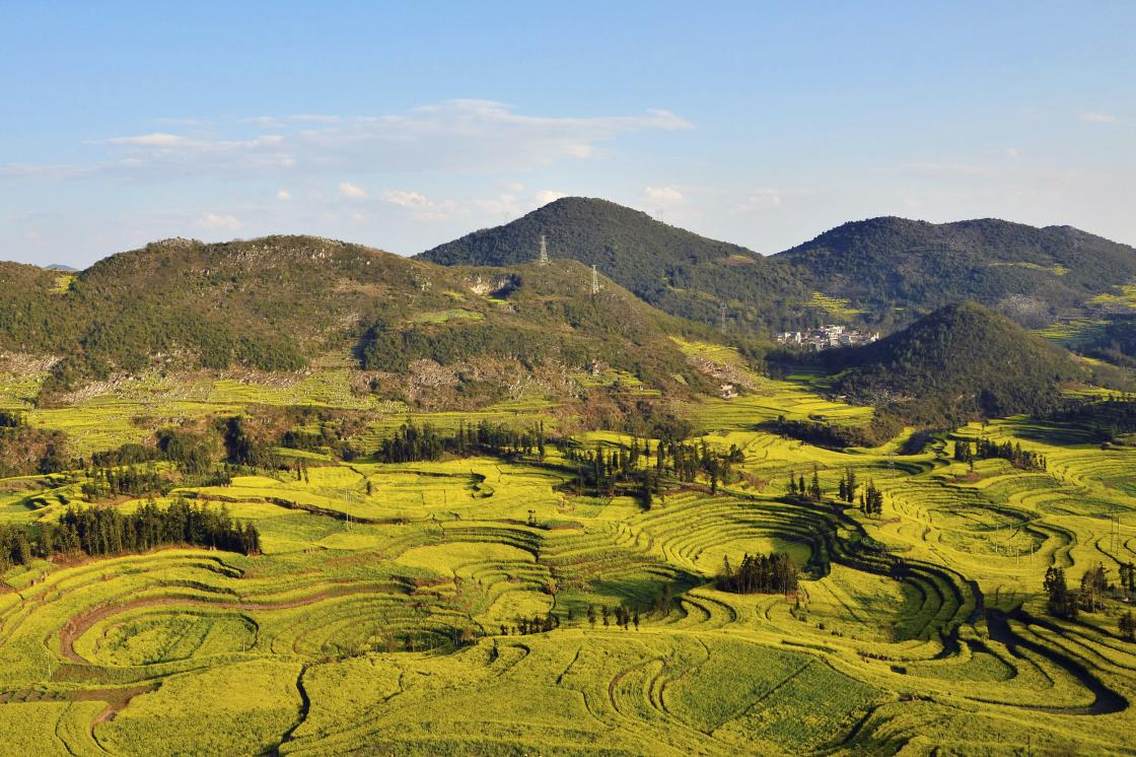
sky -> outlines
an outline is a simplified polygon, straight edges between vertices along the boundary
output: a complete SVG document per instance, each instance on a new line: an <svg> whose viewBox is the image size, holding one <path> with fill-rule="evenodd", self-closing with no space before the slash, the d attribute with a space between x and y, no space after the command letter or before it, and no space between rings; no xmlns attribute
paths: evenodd
<svg viewBox="0 0 1136 757"><path fill-rule="evenodd" d="M1136 2L714 2L391 2L99 2L0 2L0 259L85 266L104 256L174 235L214 241L282 233L314 233L411 255L479 228L502 224L562 195L605 197L702 234L773 254L849 220L890 214L939 222L993 216L1036 225L1067 224L1136 245Z"/></svg>

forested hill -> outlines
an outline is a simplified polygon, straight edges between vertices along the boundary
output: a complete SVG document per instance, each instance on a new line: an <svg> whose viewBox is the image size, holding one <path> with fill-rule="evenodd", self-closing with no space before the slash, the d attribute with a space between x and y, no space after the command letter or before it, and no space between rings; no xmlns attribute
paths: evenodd
<svg viewBox="0 0 1136 757"><path fill-rule="evenodd" d="M963 299L979 301L1031 327L1041 327L1060 315L1079 314L1094 296L1114 292L1117 287L1136 281L1136 249L1066 226L1035 227L993 219L986 219L937 224L892 217L847 223L772 258L775 262L792 267L795 277L828 296L847 299L871 321L888 325ZM889 315L899 308L899 319Z"/></svg>
<svg viewBox="0 0 1136 757"><path fill-rule="evenodd" d="M379 372L406 372L415 361L433 361L449 370L441 381L460 385L466 376L486 384L506 384L522 374L558 370L569 374L603 363L658 388L689 392L705 385L705 380L692 370L670 336L685 334L711 338L709 330L661 313L605 278L598 295L590 294L591 271L575 261L560 260L547 267L533 264L503 268L447 268L359 246L320 238L281 236L219 244L173 239L107 258L75 275L13 264L0 265L0 287L9 294L0 300L0 351L59 357L44 388L48 394L118 373L136 373L155 366L167 370L244 367L270 371L295 371L324 354L353 355L359 367Z"/></svg>
<svg viewBox="0 0 1136 757"><path fill-rule="evenodd" d="M1060 317L1075 317L1107 308L1094 300L1098 295L1116 295L1124 285L1136 283L1136 249L1066 226L1039 228L992 219L937 224L890 217L847 223L783 253L764 257L736 245L714 241L656 221L645 214L604 200L566 197L506 225L474 233L421 254L421 258L445 264L493 264L535 259L542 233L547 237L550 254L592 264L640 297L670 313L717 324L722 303L726 304L728 324L777 330L833 322L865 323L888 330L905 325L943 305L968 299L987 305L1030 327L1040 327Z"/></svg>
<svg viewBox="0 0 1136 757"><path fill-rule="evenodd" d="M446 265L499 265L536 260L543 234L552 258L569 258L593 266L644 300L672 314L716 324L720 316L720 302L728 305L727 319L753 324L781 321L783 314L799 312L797 304L807 299L809 293L782 267L772 265L767 258L738 245L712 240L653 219L645 213L600 199L574 197L557 200L506 225L476 232L423 253L418 258Z"/></svg>
<svg viewBox="0 0 1136 757"><path fill-rule="evenodd" d="M906 420L920 424L952 424L974 418L1045 412L1057 405L1061 383L1089 377L1064 350L1028 333L1009 319L976 303L950 304L876 344L848 351L846 358L852 366L838 377L833 389L855 401L888 407Z"/></svg>

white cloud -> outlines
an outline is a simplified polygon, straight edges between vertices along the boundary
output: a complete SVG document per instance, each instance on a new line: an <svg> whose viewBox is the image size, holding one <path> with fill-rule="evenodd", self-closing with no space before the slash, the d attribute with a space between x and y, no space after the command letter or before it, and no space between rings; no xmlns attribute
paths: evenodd
<svg viewBox="0 0 1136 757"><path fill-rule="evenodd" d="M185 145L190 142L184 137L169 133L155 132L136 136L118 137L109 139L105 142L114 145L121 145L147 147L173 147Z"/></svg>
<svg viewBox="0 0 1136 757"><path fill-rule="evenodd" d="M390 190L383 193L383 200L398 207L409 210L413 219L421 221L438 221L450 219L458 209L457 204L451 201L443 201L437 202L416 191Z"/></svg>
<svg viewBox="0 0 1136 757"><path fill-rule="evenodd" d="M276 195L277 199L283 201L287 201L291 199L291 193L286 189L281 188L277 191Z"/></svg>
<svg viewBox="0 0 1136 757"><path fill-rule="evenodd" d="M1013 159L1019 159L1022 155L1022 150L1018 148L1014 147L1006 148L1005 153L1006 157Z"/></svg>
<svg viewBox="0 0 1136 757"><path fill-rule="evenodd" d="M567 194L562 192L551 190L543 190L536 193L535 198L538 204L542 206L567 196Z"/></svg>
<svg viewBox="0 0 1136 757"><path fill-rule="evenodd" d="M671 186L647 186L644 190L644 196L648 202L664 205L672 205L680 203L684 201L684 195L677 187Z"/></svg>
<svg viewBox="0 0 1136 757"><path fill-rule="evenodd" d="M364 199L368 197L368 192L358 185L348 182L341 182L338 188L341 196L351 199Z"/></svg>
<svg viewBox="0 0 1136 757"><path fill-rule="evenodd" d="M1102 124L1109 124L1116 123L1119 119L1114 115L1106 112L1092 111L1080 113L1080 120L1087 123Z"/></svg>
<svg viewBox="0 0 1136 757"><path fill-rule="evenodd" d="M597 156L599 145L629 133L647 130L673 131L692 128L689 122L668 111L652 110L637 116L557 117L521 115L502 103L483 100L453 100L410 110L401 114L347 118L338 123L303 129L296 136L301 153L319 156L321 160L344 160L359 168L406 170L526 169L566 158L582 159Z"/></svg>
<svg viewBox="0 0 1136 757"><path fill-rule="evenodd" d="M226 121L196 122L188 118L177 122L178 131L159 131L120 135L88 143L105 150L85 165L66 168L43 166L0 166L0 176L48 176L62 180L78 174L99 173L133 176L219 176L228 180L242 176L363 174L385 172L461 172L530 170L566 160L597 159L606 154L606 146L624 135L647 131L678 131L693 128L689 122L668 110L649 110L633 115L595 116L522 115L509 105L487 100L458 99L427 105L396 113L360 116L317 114L266 115Z"/></svg>
<svg viewBox="0 0 1136 757"><path fill-rule="evenodd" d="M428 207L432 204L425 196L420 193L412 191L390 190L383 193L383 199L387 202L401 207L410 208L419 208Z"/></svg>
<svg viewBox="0 0 1136 757"><path fill-rule="evenodd" d="M209 230L226 231L235 231L241 227L241 222L233 215L208 212L201 216L198 221L198 225Z"/></svg>

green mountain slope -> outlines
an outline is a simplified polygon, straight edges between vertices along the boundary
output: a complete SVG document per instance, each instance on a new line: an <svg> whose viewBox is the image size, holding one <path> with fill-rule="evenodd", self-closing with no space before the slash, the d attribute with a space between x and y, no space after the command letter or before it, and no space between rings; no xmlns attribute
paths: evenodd
<svg viewBox="0 0 1136 757"><path fill-rule="evenodd" d="M14 294L0 302L0 350L59 356L44 390L49 394L119 373L136 373L155 366L167 370L242 367L271 371L296 371L325 353L356 354L361 367L378 372L405 373L413 362L425 360L453 368L444 380L455 385L500 384L535 371L570 373L608 366L658 389L685 391L700 389L705 382L690 366L669 336L709 331L657 311L605 278L597 296L590 293L590 270L575 261L496 268L447 268L351 244L309 237L270 237L220 244L173 239L109 257L71 278L30 266L0 265L0 285Z"/></svg>
<svg viewBox="0 0 1136 757"><path fill-rule="evenodd" d="M476 232L423 253L417 258L447 265L501 265L536 260L542 234L546 237L551 257L575 259L598 270L646 301L674 315L717 324L722 302L728 306L727 319L751 324L780 321L784 312L794 312L808 294L791 276L790 271L741 246L709 239L658 221L643 213L605 200L573 197L557 200L506 225Z"/></svg>
<svg viewBox="0 0 1136 757"><path fill-rule="evenodd" d="M1136 280L1136 250L1069 227L1038 228L991 219L939 224L888 217L845 224L793 249L768 257L661 223L642 213L602 200L565 197L511 223L471 234L423 253L418 257L445 264L495 264L535 259L542 233L547 237L551 254L594 265L640 297L670 313L717 324L723 302L730 322L776 330L836 321L870 324L888 329L901 326L946 304L971 298L1032 327L1101 309L1095 298Z"/></svg>
<svg viewBox="0 0 1136 757"><path fill-rule="evenodd" d="M980 305L970 302L947 306L879 342L849 352L846 359L853 366L839 376L832 389L856 401L891 407L904 419L921 423L957 422L969 418L1043 412L1052 409L1058 400L1060 383L1088 377L1064 350L1032 335L1007 318Z"/></svg>
<svg viewBox="0 0 1136 757"><path fill-rule="evenodd" d="M1041 326L1056 317L1084 311L1093 297L1136 279L1136 249L1066 226L1039 228L993 219L937 224L890 217L845 224L772 258L778 263L792 267L798 279L828 296L847 299L872 322L888 325L902 322L952 302L969 299L984 303L1030 326Z"/></svg>

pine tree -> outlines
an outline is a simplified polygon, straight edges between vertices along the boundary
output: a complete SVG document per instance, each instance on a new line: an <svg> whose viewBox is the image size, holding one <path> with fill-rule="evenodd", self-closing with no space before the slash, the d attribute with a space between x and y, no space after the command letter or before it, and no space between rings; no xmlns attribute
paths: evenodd
<svg viewBox="0 0 1136 757"><path fill-rule="evenodd" d="M818 470L814 464L812 479L809 491L809 494L812 499L819 502L822 498L823 494L820 484Z"/></svg>

